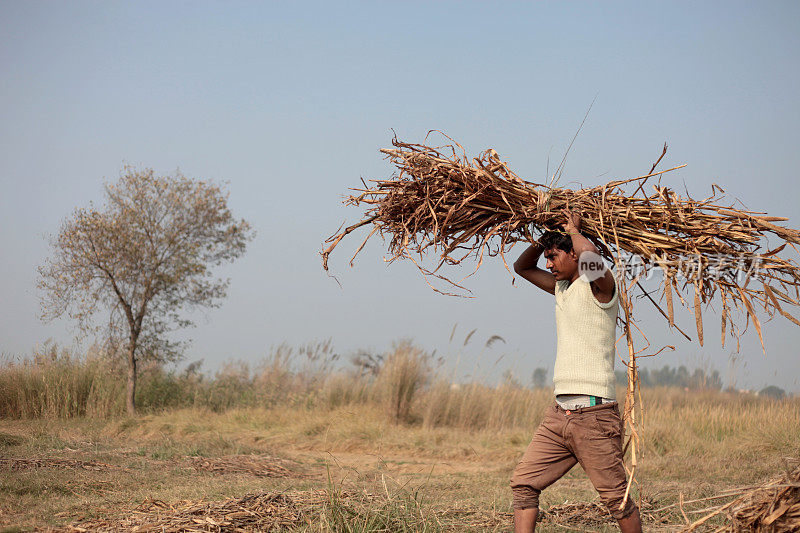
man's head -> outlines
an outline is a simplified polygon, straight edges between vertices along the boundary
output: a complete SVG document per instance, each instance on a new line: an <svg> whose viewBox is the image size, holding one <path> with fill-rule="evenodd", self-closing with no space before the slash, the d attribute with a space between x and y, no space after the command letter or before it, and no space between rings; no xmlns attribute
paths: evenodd
<svg viewBox="0 0 800 533"><path fill-rule="evenodd" d="M548 231L541 236L539 240L544 249L544 257L547 259L546 268L549 269L557 281L566 280L572 280L578 272L578 259L573 249L572 240L569 234L559 231Z"/></svg>

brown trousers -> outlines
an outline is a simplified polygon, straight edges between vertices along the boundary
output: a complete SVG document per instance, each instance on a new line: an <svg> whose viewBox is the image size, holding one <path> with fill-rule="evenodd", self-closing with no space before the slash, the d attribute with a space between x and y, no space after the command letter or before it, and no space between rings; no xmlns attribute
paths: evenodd
<svg viewBox="0 0 800 533"><path fill-rule="evenodd" d="M580 463L612 516L617 519L625 518L636 509L630 495L623 510L619 510L626 488L626 474L623 463L622 440L623 424L617 402L567 411L555 405L547 409L543 420L533 436L532 440L515 469L511 479L511 486L513 494L513 505L515 509L538 508L540 492L566 474L576 463Z"/></svg>

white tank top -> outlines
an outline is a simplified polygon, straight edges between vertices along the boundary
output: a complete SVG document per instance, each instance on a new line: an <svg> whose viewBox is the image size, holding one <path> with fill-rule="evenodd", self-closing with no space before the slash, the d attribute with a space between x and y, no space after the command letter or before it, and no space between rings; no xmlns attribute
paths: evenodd
<svg viewBox="0 0 800 533"><path fill-rule="evenodd" d="M613 399L617 397L614 371L616 332L616 323L618 312L618 289L615 282L614 295L609 303L600 303L592 292L590 282L584 277L580 277L571 284L567 281L557 281L555 291L555 311L557 334L557 350L554 371L554 394L583 394Z"/></svg>

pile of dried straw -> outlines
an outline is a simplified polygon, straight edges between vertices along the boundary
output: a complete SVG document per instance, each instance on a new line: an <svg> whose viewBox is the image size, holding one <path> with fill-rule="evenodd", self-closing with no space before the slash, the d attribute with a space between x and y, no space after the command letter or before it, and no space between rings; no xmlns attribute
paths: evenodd
<svg viewBox="0 0 800 533"><path fill-rule="evenodd" d="M687 527L686 531L696 531L704 528L709 529L708 524L712 518L723 514L727 519L727 523L718 527L714 527L713 531L743 532L747 531L786 532L800 531L800 465L792 470L760 486L746 488L726 493L721 498L734 497L731 501L708 509L707 514Z"/></svg>

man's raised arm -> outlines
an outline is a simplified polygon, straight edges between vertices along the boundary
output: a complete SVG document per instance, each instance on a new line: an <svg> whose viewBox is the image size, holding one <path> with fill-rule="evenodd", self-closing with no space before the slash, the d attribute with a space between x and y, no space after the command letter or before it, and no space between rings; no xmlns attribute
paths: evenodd
<svg viewBox="0 0 800 533"><path fill-rule="evenodd" d="M606 303L610 302L614 295L615 285L613 274L606 266L603 262L595 245L586 237L580 233L581 221L580 216L566 209L565 208L564 213L566 220L564 226L564 231L571 235L573 248L580 263L582 254L587 251L591 254L582 259L588 267L596 272L601 273L598 278L591 281L592 290L596 298L602 303Z"/></svg>
<svg viewBox="0 0 800 533"><path fill-rule="evenodd" d="M537 264L540 257L544 250L542 245L538 241L529 246L520 256L514 264L514 271L523 278L551 294L555 293L555 278L551 272L538 268Z"/></svg>

